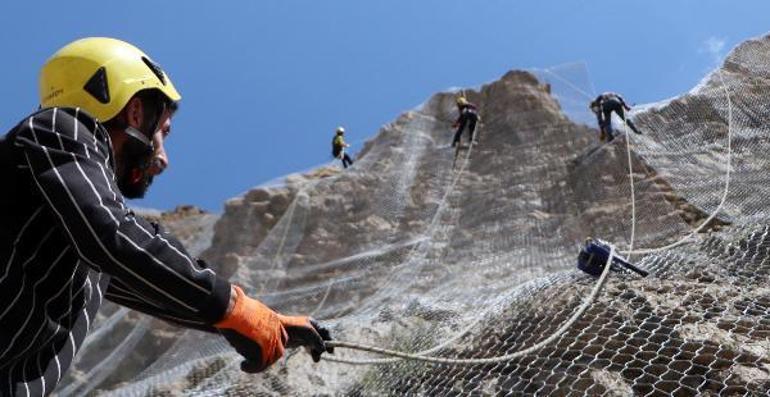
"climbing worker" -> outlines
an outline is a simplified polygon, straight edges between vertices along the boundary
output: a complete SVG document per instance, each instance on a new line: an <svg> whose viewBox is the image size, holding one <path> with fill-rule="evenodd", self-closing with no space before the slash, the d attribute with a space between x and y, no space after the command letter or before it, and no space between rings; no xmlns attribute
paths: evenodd
<svg viewBox="0 0 770 397"><path fill-rule="evenodd" d="M336 128L336 133L333 139L332 144L332 155L336 158L341 160L344 168L347 168L348 166L353 164L353 162L349 155L345 152L345 148L349 147L351 146L344 141L344 137L345 129L341 126Z"/></svg>
<svg viewBox="0 0 770 397"><path fill-rule="evenodd" d="M600 140L604 141L605 135L608 142L614 139L611 121L612 112L615 112L636 134L641 134L631 120L626 118L624 110L628 111L632 109L626 103L620 95L612 92L605 92L590 103L589 107L597 117L598 122L600 129Z"/></svg>
<svg viewBox="0 0 770 397"><path fill-rule="evenodd" d="M203 261L190 256L179 241L156 224L143 219L126 206L124 199L142 197L154 179L169 163L163 147L180 97L168 75L142 51L127 42L109 38L82 38L63 47L45 62L39 77L40 108L0 138L0 180L5 188L0 196L0 382L0 396L40 396L50 394L73 361L94 321L103 298L181 326L223 335L243 358L241 369L249 373L264 370L282 356L286 347L307 346L316 362L323 352L332 352L324 343L331 338L328 330L307 316L283 316L246 294L242 288L216 275Z"/></svg>
<svg viewBox="0 0 770 397"><path fill-rule="evenodd" d="M474 139L476 125L479 118L477 107L471 103L463 96L458 96L456 99L456 103L459 115L452 127L457 129L451 146L454 147L460 143L462 133L466 126L468 127L469 135L469 141L472 145L478 142Z"/></svg>

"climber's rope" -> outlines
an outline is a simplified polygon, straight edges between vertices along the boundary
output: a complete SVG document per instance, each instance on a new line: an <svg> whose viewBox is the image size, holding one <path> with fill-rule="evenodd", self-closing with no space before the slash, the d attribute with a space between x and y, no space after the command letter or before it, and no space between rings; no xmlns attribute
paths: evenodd
<svg viewBox="0 0 770 397"><path fill-rule="evenodd" d="M591 293L569 320L547 338L528 348L506 355L486 358L468 359L449 358L428 356L421 354L413 354L350 342L342 341L330 341L326 344L331 347L346 348L380 354L403 359L437 364L454 365L474 365L498 363L522 357L535 351L551 343L559 337L579 319L601 290L606 282L615 252L615 247L611 245L610 254L600 277ZM624 128L626 135L626 143L631 193L632 213L632 225L629 250L620 252L628 256L635 254L644 254L663 251L681 245L698 233L716 216L725 204L729 189L731 165L732 119L732 102L721 71L717 71L725 93L728 104L728 131L727 154L727 168L725 178L725 188L720 203L710 216L687 236L676 242L662 247L649 249L633 249L636 220L635 196L630 141L627 122L624 117ZM369 360L352 360L335 358L324 356L327 361L357 365L388 364L398 361L395 359ZM435 347L425 352L434 351L439 347ZM470 156L470 147L466 162Z"/></svg>
<svg viewBox="0 0 770 397"><path fill-rule="evenodd" d="M449 195L453 193L470 160L474 145L469 142L469 147L460 167L457 171L454 172L451 182L445 191L433 216L430 223L426 228L427 233L426 234L428 240L431 240L436 229L436 226L447 204ZM388 285L390 284L395 276L395 272L389 279L383 281L382 286L378 289L381 291ZM474 132L474 137L478 137L480 133L482 125L479 121ZM407 257L411 256L423 244L416 244L410 251ZM461 144L458 141L458 146Z"/></svg>
<svg viewBox="0 0 770 397"><path fill-rule="evenodd" d="M722 71L718 69L717 73L720 79L727 100L728 108L728 118L727 122L728 126L727 147L727 154L725 178L725 184L723 193L720 202L714 211L697 227L691 231L688 235L673 243L657 248L651 248L622 251L619 252L624 255L639 254L646 254L659 252L683 245L700 232L708 224L713 220L722 209L726 201L729 191L731 169L732 145L732 132L733 134L732 124L733 112L731 98L726 84L722 75ZM633 213L632 223L636 224L635 213Z"/></svg>
<svg viewBox="0 0 770 397"><path fill-rule="evenodd" d="M453 168L452 180L443 194L436 211L430 223L426 228L427 240L432 239L432 235L438 220L443 212L446 203L449 196L454 190L469 162L471 154L473 149L473 145L469 143L469 148L458 171L454 171L456 156L455 156L452 164ZM325 303L329 295L334 284L330 282L328 285L320 302L310 314L311 317L321 310ZM395 273L388 279L383 281L379 289L382 290L392 282ZM477 141L480 135L480 131L482 126L481 122L479 121L474 132L474 137ZM418 243L412 247L406 257L411 256L422 245ZM461 145L458 141L458 147ZM464 95L464 91L460 92Z"/></svg>
<svg viewBox="0 0 770 397"><path fill-rule="evenodd" d="M636 219L636 206L633 171L633 166L631 154L630 134L629 133L627 119L629 114L625 114L623 118L624 126L627 156L629 175L629 180L631 196L631 209L632 215L631 230L628 250L632 253L635 239ZM631 255L630 253L626 255L626 260L630 262Z"/></svg>
<svg viewBox="0 0 770 397"><path fill-rule="evenodd" d="M546 73L552 76L558 80L562 82L574 90L588 99L592 101L595 96L590 95L585 91L581 89L572 83L553 72L548 68L546 69L541 69Z"/></svg>
<svg viewBox="0 0 770 397"><path fill-rule="evenodd" d="M548 337L528 348L509 354L501 356L484 358L474 358L464 359L437 357L413 354L350 342L334 340L326 342L327 347L346 348L410 360L437 364L454 365L472 365L491 364L508 361L528 355L548 345L558 338L578 320L593 302L605 284L610 271L612 259L615 253L615 247L611 245L609 256L602 273L590 294L568 320L558 329ZM349 364L378 364L381 362L360 362L344 359L334 358L324 355L325 360ZM392 363L389 361L381 363Z"/></svg>
<svg viewBox="0 0 770 397"><path fill-rule="evenodd" d="M458 340L477 326L485 315L495 307L496 307L498 302L502 301L511 295L509 293L508 296L501 296L495 303L487 305L488 309L478 316L463 329L459 331L453 336L445 340L441 343L431 348L414 353L413 354L421 356L427 355L441 350ZM347 364L360 365L391 364L402 360L399 358L361 359L337 359L332 356L327 356L328 360L334 362L343 362Z"/></svg>

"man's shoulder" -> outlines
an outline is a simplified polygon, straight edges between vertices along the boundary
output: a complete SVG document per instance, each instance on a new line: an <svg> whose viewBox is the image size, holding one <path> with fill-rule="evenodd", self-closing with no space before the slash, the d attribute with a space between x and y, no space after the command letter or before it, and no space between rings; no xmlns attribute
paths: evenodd
<svg viewBox="0 0 770 397"><path fill-rule="evenodd" d="M609 92L605 92L599 96L605 99L620 99L621 97L619 94L614 92L608 91Z"/></svg>
<svg viewBox="0 0 770 397"><path fill-rule="evenodd" d="M16 128L23 134L33 132L52 133L77 139L81 136L92 135L100 128L102 128L100 123L83 109L79 108L57 107L40 109L26 117Z"/></svg>
<svg viewBox="0 0 770 397"><path fill-rule="evenodd" d="M39 110L27 117L11 132L12 139L19 144L17 146L30 148L47 147L85 155L89 157L94 153L98 152L107 157L111 151L108 133L104 126L82 109L74 108L53 107Z"/></svg>
<svg viewBox="0 0 770 397"><path fill-rule="evenodd" d="M84 129L88 131L94 131L100 127L100 123L86 111L81 108L59 107L41 109L30 115L26 120L33 119L49 120L54 123L57 129L73 129L78 128L79 130Z"/></svg>

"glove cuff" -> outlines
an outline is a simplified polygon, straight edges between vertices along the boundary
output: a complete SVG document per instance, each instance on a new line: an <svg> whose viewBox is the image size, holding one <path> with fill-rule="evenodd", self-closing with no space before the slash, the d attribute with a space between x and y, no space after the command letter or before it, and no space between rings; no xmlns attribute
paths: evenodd
<svg viewBox="0 0 770 397"><path fill-rule="evenodd" d="M311 327L310 318L307 316L288 316L277 314L278 319L285 328L292 327Z"/></svg>
<svg viewBox="0 0 770 397"><path fill-rule="evenodd" d="M274 362L283 355L284 347L288 337L284 328L276 313L260 302L247 296L239 286L232 286L235 293L235 301L233 309L220 321L213 325L218 329L231 329L258 344L262 350L263 368Z"/></svg>
<svg viewBox="0 0 770 397"><path fill-rule="evenodd" d="M267 325L278 321L277 314L269 308L260 302L247 296L240 287L234 285L233 290L235 294L234 304L231 311L226 314L224 318L213 325L221 329L233 329L244 335L248 335L251 328Z"/></svg>

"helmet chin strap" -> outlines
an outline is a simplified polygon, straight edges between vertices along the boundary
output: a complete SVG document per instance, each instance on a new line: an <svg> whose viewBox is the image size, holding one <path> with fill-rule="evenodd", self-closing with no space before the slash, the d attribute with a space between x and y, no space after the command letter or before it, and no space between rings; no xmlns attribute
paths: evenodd
<svg viewBox="0 0 770 397"><path fill-rule="evenodd" d="M140 131L134 127L130 126L124 130L126 134L140 141L149 147L153 146L152 145L152 144L148 137Z"/></svg>
<svg viewBox="0 0 770 397"><path fill-rule="evenodd" d="M153 151L153 144L148 137L135 127L130 126L124 129L126 134L140 142L144 144L147 155ZM129 178L132 183L138 183L144 176L147 167L136 167L138 168L133 168L129 171L130 173Z"/></svg>
<svg viewBox="0 0 770 397"><path fill-rule="evenodd" d="M140 130L130 125L124 129L125 133L131 137L143 143L147 151L146 155L151 155L155 149L151 138ZM132 168L129 172L130 172L129 178L132 183L139 183L146 175L147 170L150 166L150 163L146 163L141 166ZM151 129L150 137L160 126L161 117L166 109L166 104L162 103L161 108L157 116L148 124L152 125Z"/></svg>
<svg viewBox="0 0 770 397"><path fill-rule="evenodd" d="M130 125L124 130L126 134L142 142L152 150L153 145L148 135L151 137L158 129L160 125L161 118L167 107L166 103L161 103L160 108L151 123L152 127L150 129L149 134L145 134L138 129Z"/></svg>

